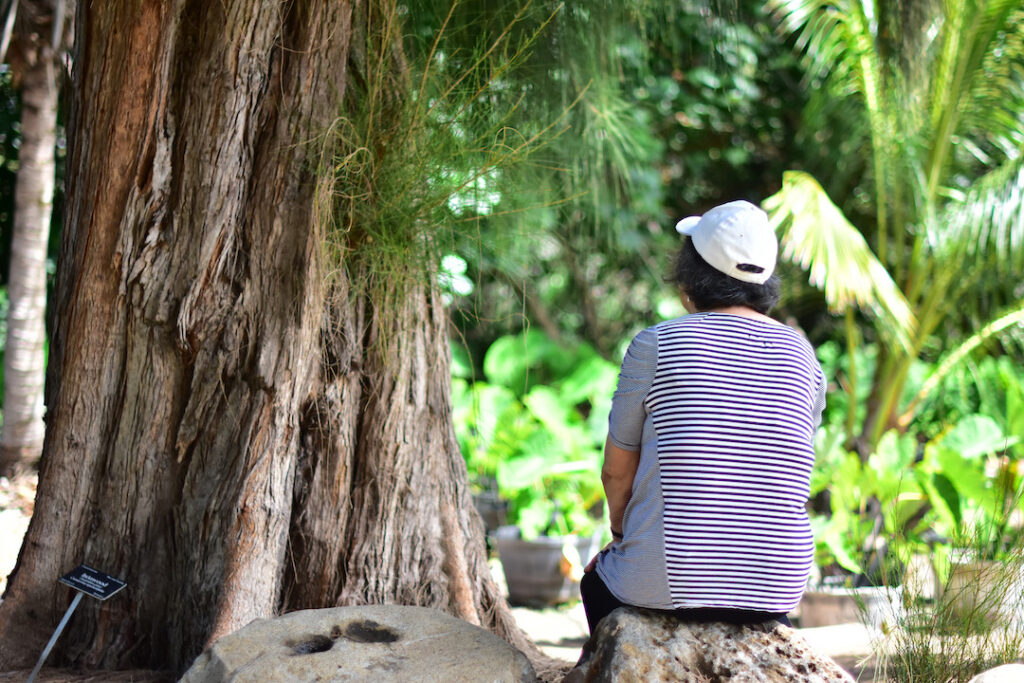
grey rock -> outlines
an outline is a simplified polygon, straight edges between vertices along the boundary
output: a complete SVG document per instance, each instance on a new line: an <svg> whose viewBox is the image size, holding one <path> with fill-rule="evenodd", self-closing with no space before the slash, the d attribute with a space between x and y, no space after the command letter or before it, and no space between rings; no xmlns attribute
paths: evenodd
<svg viewBox="0 0 1024 683"><path fill-rule="evenodd" d="M181 680L185 683L252 683L266 681L320 681L329 682L372 681L468 683L536 681L535 672L525 655L491 632L430 608L399 606L357 606L293 612L274 619L255 620L243 628L220 639L199 656Z"/></svg>
<svg viewBox="0 0 1024 683"><path fill-rule="evenodd" d="M1000 666L981 673L971 679L968 683L1019 683L1024 682L1024 664L1014 663Z"/></svg>
<svg viewBox="0 0 1024 683"><path fill-rule="evenodd" d="M828 657L816 654L797 632L776 622L747 626L718 623L685 623L662 613L633 608L619 608L604 618L584 648L582 659L563 679L563 683L675 681L690 683L708 683L727 680L732 683L853 682L852 677Z"/></svg>

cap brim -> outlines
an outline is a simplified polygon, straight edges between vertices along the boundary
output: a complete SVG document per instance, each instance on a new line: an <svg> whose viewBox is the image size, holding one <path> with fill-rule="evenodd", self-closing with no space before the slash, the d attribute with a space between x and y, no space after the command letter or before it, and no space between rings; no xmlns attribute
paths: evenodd
<svg viewBox="0 0 1024 683"><path fill-rule="evenodd" d="M678 221L675 228L678 233L685 235L691 235L693 231L701 220L701 216L689 216Z"/></svg>

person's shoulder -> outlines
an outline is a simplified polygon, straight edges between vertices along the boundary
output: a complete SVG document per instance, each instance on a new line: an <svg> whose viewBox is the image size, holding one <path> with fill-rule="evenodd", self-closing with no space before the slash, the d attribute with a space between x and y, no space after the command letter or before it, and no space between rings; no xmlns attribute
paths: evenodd
<svg viewBox="0 0 1024 683"><path fill-rule="evenodd" d="M815 374L823 374L820 367L815 348L801 329L779 322L780 333L784 335L789 340L793 351L803 357L810 366L815 370Z"/></svg>
<svg viewBox="0 0 1024 683"><path fill-rule="evenodd" d="M807 353L816 357L816 352L812 344L804 332L800 329L780 322L779 325L794 341L797 344Z"/></svg>
<svg viewBox="0 0 1024 683"><path fill-rule="evenodd" d="M638 339L642 342L656 344L659 336L668 333L688 327L698 323L701 316L698 314L685 314L675 318L664 320L648 327L637 334L634 340Z"/></svg>
<svg viewBox="0 0 1024 683"><path fill-rule="evenodd" d="M636 349L641 348L651 348L656 349L659 330L669 321L664 321L650 326L635 334L630 344L630 348Z"/></svg>
<svg viewBox="0 0 1024 683"><path fill-rule="evenodd" d="M638 358L653 359L657 357L660 338L666 333L673 337L672 332L697 323L701 316L697 314L685 314L685 315L656 323L636 333L628 345L627 354Z"/></svg>

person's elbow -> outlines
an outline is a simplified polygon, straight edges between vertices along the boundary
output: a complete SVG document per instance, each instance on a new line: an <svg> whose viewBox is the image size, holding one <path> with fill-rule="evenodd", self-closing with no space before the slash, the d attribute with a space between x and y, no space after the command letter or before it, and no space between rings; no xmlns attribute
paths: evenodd
<svg viewBox="0 0 1024 683"><path fill-rule="evenodd" d="M600 475L601 481L606 490L611 482L612 484L615 480L613 474L608 471L607 467L602 467Z"/></svg>
<svg viewBox="0 0 1024 683"><path fill-rule="evenodd" d="M627 450L617 446L609 441L606 445L605 457L601 472L601 480L606 487L611 484L630 484L636 472L639 453L635 451Z"/></svg>

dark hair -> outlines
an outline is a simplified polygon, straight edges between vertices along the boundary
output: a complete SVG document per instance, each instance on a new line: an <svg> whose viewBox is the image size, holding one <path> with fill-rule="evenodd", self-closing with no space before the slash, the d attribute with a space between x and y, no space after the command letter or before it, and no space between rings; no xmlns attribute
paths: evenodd
<svg viewBox="0 0 1024 683"><path fill-rule="evenodd" d="M673 271L669 281L681 287L698 310L709 310L722 307L739 306L747 306L762 314L767 314L778 302L780 294L780 282L778 276L774 274L763 284L744 282L719 271L705 261L693 245L691 239L687 238L674 260Z"/></svg>

